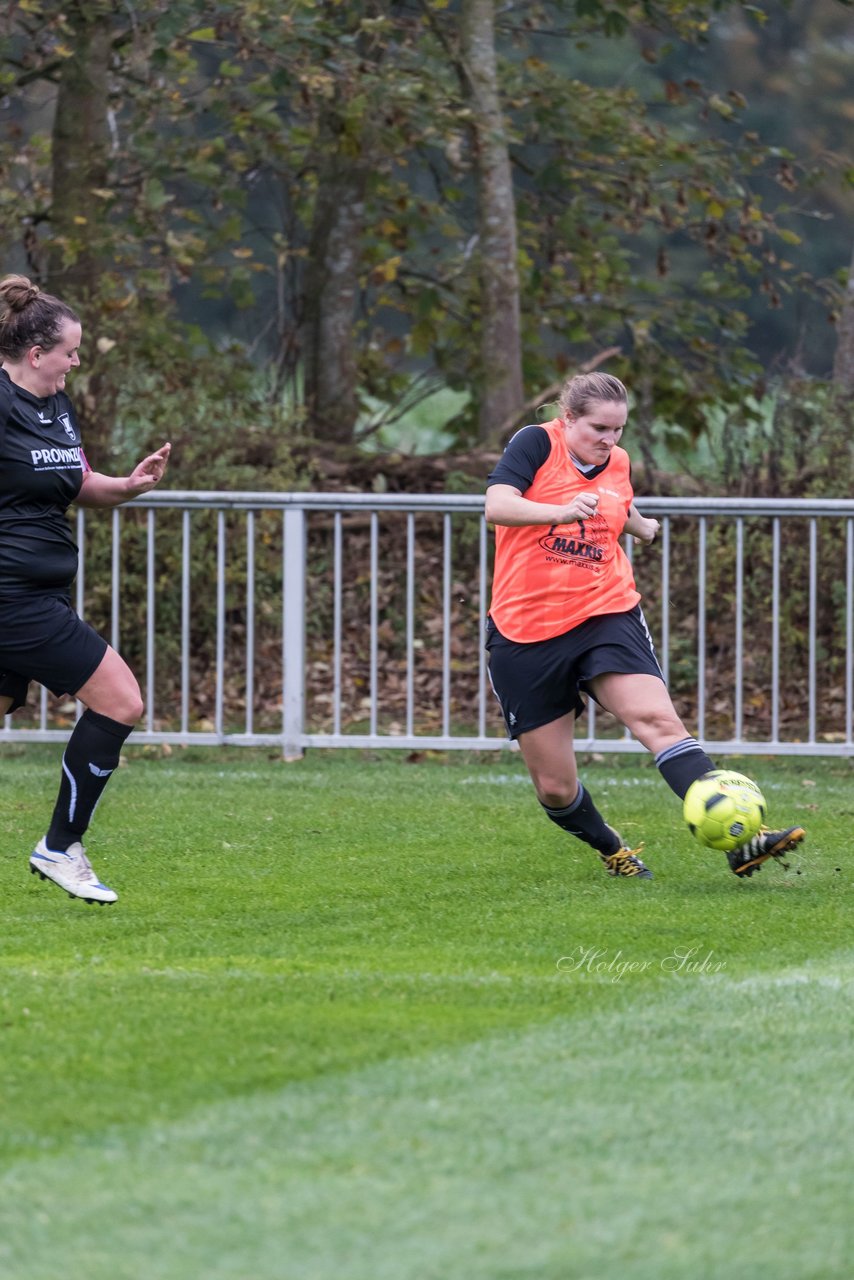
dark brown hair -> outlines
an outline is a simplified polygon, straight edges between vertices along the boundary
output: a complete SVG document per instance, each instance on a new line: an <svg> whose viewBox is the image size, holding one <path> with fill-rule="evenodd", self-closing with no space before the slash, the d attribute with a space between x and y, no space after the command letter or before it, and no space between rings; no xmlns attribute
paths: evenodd
<svg viewBox="0 0 854 1280"><path fill-rule="evenodd" d="M574 376L567 381L561 392L558 403L562 414L580 417L590 410L593 403L604 401L627 404L627 392L623 383L612 375L594 372Z"/></svg>
<svg viewBox="0 0 854 1280"><path fill-rule="evenodd" d="M0 281L0 357L16 360L32 347L39 346L48 352L57 345L64 320L80 323L79 318L71 308L52 295L43 292L24 275L8 275Z"/></svg>

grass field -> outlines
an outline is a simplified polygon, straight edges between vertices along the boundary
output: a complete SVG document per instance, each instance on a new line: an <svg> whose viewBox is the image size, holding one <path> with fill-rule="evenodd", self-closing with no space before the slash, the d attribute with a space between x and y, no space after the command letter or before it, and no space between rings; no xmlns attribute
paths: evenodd
<svg viewBox="0 0 854 1280"><path fill-rule="evenodd" d="M809 841L785 869L773 864L745 883L686 835L675 800L646 760L588 763L583 776L601 808L632 844L644 838L654 882L610 880L593 855L542 817L517 758L433 757L411 765L400 755L315 754L289 766L260 752L179 752L162 759L132 751L99 810L88 848L99 874L121 894L113 908L90 907L27 874L26 857L52 806L59 751L35 746L0 757L2 1120L0 1132L0 1274L4 1280L592 1280L848 1280L852 1272L851 1153L854 1148L850 1035L854 956L851 940L854 765L844 761L729 760L763 785L774 822L807 826Z"/></svg>

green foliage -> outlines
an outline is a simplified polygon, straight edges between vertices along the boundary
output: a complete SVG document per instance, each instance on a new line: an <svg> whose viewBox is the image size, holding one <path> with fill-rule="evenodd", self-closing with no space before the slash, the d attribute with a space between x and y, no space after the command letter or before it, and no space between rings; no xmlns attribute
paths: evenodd
<svg viewBox="0 0 854 1280"><path fill-rule="evenodd" d="M804 378L781 380L770 387L703 406L701 429L690 433L684 425L661 416L655 420L649 433L653 477L657 468L690 476L701 493L737 496L848 497L854 488L854 408L849 397L839 395L830 384Z"/></svg>
<svg viewBox="0 0 854 1280"><path fill-rule="evenodd" d="M0 62L11 124L0 146L0 246L10 267L23 266L61 291L65 273L95 252L99 266L80 299L90 333L102 334L125 308L160 318L192 359L192 334L174 323L176 302L201 325L242 377L238 337L253 360L267 368L274 400L286 390L297 414L304 405L305 318L317 293L310 275L329 243L323 217L356 169L365 185L350 319L362 422L402 408L414 370L469 399L449 427L461 444L469 437L477 404L479 312L470 89L459 55L459 5L248 0L227 7L204 0L86 9L109 27L111 130L107 179L88 200L99 217L61 228L52 213L51 101L56 78L72 55L86 55L76 37L79 6L33 0L13 9L0 35ZM837 240L805 234L804 220L850 210L844 189L845 52L833 4L772 9L684 0L556 0L496 14L505 111L515 169L526 383L534 391L612 345L622 351L613 368L639 387L648 421L657 413L702 430L704 405L755 379L757 322L772 330L810 294L812 277L827 277L818 295L824 312L839 302ZM774 122L748 96L762 84L766 43L774 72L772 92L787 101ZM821 102L822 153L817 155L798 121L805 102ZM808 52L808 86L785 69L801 41ZM106 364L98 398L120 399ZM731 51L737 55L739 86L728 89ZM727 10L726 45L714 18ZM239 417L258 407L250 392Z"/></svg>
<svg viewBox="0 0 854 1280"><path fill-rule="evenodd" d="M303 487L293 452L299 443L299 412L277 394L268 377L249 359L246 351L235 344L216 349L200 333L184 330L184 340L176 342L168 359L159 342L154 352L137 350L135 359L125 360L126 345L118 344L105 359L121 366L121 379L109 384L117 389L109 408L115 422L113 451L116 465L127 465L144 450L169 438L174 448L170 460L169 486L175 488L285 490Z"/></svg>
<svg viewBox="0 0 854 1280"><path fill-rule="evenodd" d="M395 416L389 416L387 404L377 400L366 400L364 422L357 430L364 447L371 451L394 451L406 454L434 454L444 452L454 444L456 438L448 429L448 424L467 406L468 396L463 392L455 392L445 388L430 392L408 409L402 395Z"/></svg>

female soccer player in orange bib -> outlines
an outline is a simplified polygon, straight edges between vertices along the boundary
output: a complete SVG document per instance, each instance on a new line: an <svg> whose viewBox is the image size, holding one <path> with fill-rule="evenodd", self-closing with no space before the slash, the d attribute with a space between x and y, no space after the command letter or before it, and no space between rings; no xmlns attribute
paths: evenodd
<svg viewBox="0 0 854 1280"><path fill-rule="evenodd" d="M584 692L617 718L653 755L664 780L682 800L692 783L716 766L680 721L667 690L641 607L630 564L619 541L624 532L651 543L659 522L642 517L633 504L629 457L620 444L628 413L626 388L616 377L593 372L569 379L559 399L560 416L545 424L527 426L515 434L488 480L485 518L496 526L495 569L487 632L490 677L511 738L517 739L539 800L550 820L595 849L610 875L651 878L652 873L612 826L607 824L578 778L574 749L574 728ZM764 827L748 841L726 855L735 874L748 877L769 858L777 858L805 838L801 827L772 831Z"/></svg>

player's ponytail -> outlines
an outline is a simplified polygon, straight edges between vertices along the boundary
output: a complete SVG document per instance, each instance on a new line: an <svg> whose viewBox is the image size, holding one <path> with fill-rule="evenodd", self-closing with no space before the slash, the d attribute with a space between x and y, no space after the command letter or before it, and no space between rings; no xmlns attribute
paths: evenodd
<svg viewBox="0 0 854 1280"><path fill-rule="evenodd" d="M79 318L71 308L52 295L45 293L25 276L13 273L0 280L0 358L18 360L32 347L39 346L48 352L56 345L64 320L80 323Z"/></svg>
<svg viewBox="0 0 854 1280"><path fill-rule="evenodd" d="M4 310L8 308L9 312L20 312L41 293L40 289L25 276L12 274L0 281L0 296Z"/></svg>

